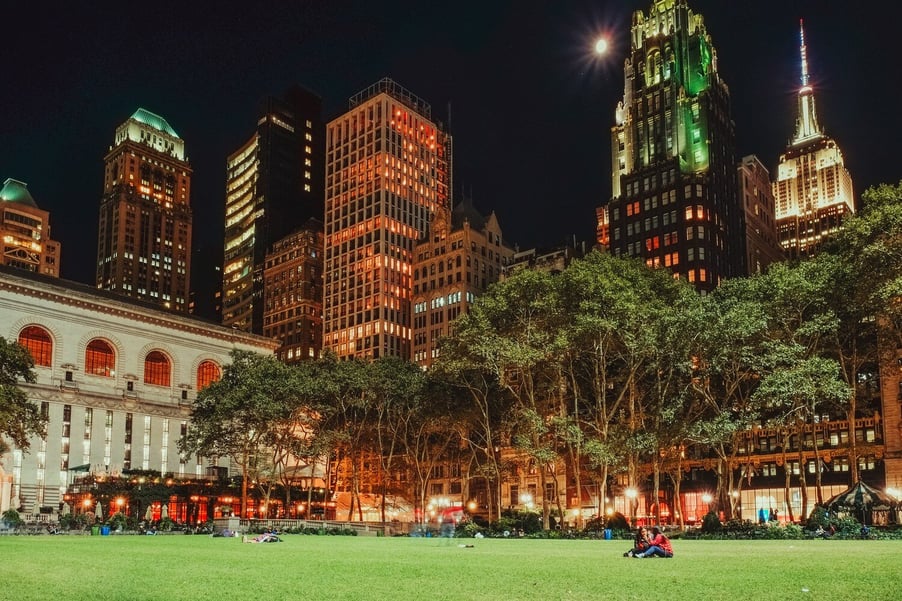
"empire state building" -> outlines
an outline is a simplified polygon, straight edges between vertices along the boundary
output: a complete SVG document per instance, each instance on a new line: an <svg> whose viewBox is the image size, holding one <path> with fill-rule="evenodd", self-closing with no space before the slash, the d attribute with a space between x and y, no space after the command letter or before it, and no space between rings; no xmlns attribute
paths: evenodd
<svg viewBox="0 0 902 601"><path fill-rule="evenodd" d="M798 92L798 114L795 133L785 152L781 155L777 169L777 179L774 184L775 212L779 242L789 258L813 255L823 239L839 229L845 215L855 212L852 179L844 164L842 153L835 140L826 135L817 120L813 88L810 84L803 24L800 20L801 86Z"/></svg>

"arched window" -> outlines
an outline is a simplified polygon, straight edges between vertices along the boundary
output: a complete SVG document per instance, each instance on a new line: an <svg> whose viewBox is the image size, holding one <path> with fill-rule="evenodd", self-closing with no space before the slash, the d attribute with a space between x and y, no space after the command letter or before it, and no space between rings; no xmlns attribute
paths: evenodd
<svg viewBox="0 0 902 601"><path fill-rule="evenodd" d="M115 370L115 354L110 344L103 340L99 339L93 339L88 343L85 353L85 374L109 377L114 376Z"/></svg>
<svg viewBox="0 0 902 601"><path fill-rule="evenodd" d="M152 351L145 357L144 372L144 383L159 386L170 386L170 381L171 369L169 360L161 351Z"/></svg>
<svg viewBox="0 0 902 601"><path fill-rule="evenodd" d="M221 371L218 365L212 361L208 360L204 360L199 366L197 371L196 390L199 391L203 389L213 382L218 381L221 377Z"/></svg>
<svg viewBox="0 0 902 601"><path fill-rule="evenodd" d="M53 345L52 340L48 332L42 328L37 326L28 326L21 331L18 338L18 343L28 350L37 366L51 366Z"/></svg>

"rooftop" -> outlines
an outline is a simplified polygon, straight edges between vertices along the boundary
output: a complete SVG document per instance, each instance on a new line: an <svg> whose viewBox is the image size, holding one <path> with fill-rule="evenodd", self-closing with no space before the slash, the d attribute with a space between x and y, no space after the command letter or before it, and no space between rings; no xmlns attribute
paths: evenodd
<svg viewBox="0 0 902 601"><path fill-rule="evenodd" d="M29 206L35 208L39 208L27 188L27 184L18 180L7 178L0 192L0 201L5 202L17 203Z"/></svg>
<svg viewBox="0 0 902 601"><path fill-rule="evenodd" d="M171 136L178 138L179 136L163 117L139 107L138 109L131 117L132 119L161 131Z"/></svg>

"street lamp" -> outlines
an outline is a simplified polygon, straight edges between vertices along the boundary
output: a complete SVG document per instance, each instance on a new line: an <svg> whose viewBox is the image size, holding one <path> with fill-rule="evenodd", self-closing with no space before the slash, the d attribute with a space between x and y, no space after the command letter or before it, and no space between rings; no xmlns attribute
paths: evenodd
<svg viewBox="0 0 902 601"><path fill-rule="evenodd" d="M707 493L703 493L702 497L702 501L706 504L707 508L707 512L710 513L711 511L711 504L713 500L713 498L711 494L706 492Z"/></svg>
<svg viewBox="0 0 902 601"><path fill-rule="evenodd" d="M631 525L635 525L636 521L636 517L635 512L637 508L638 504L638 492L635 488L631 487L625 490L624 493L628 500L630 516L630 521Z"/></svg>

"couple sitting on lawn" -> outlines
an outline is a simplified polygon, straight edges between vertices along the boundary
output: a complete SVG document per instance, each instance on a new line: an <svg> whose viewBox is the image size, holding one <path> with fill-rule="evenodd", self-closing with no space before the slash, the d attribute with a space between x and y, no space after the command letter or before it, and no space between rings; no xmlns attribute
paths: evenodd
<svg viewBox="0 0 902 601"><path fill-rule="evenodd" d="M634 540L634 548L624 554L625 557L645 558L646 557L662 557L669 558L673 557L673 550L669 539L656 526L652 528L650 536L646 527L640 527Z"/></svg>

